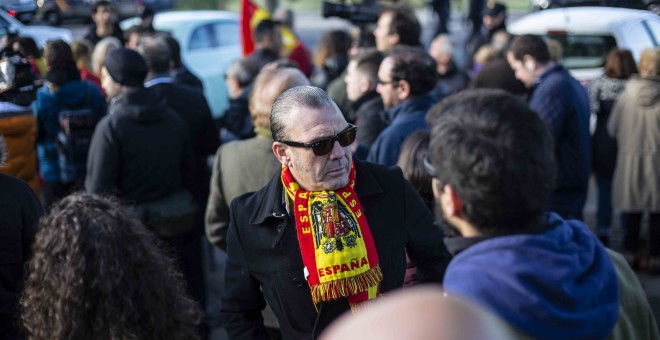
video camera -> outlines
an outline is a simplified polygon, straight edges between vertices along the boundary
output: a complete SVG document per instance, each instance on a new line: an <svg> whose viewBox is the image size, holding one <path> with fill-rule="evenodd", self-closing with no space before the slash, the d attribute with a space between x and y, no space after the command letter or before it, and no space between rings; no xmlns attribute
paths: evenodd
<svg viewBox="0 0 660 340"><path fill-rule="evenodd" d="M323 18L333 17L337 17L349 20L354 24L365 24L378 22L379 10L378 6L374 0L365 0L360 4L354 4L346 5L345 0L341 0L339 3L324 1L323 4Z"/></svg>

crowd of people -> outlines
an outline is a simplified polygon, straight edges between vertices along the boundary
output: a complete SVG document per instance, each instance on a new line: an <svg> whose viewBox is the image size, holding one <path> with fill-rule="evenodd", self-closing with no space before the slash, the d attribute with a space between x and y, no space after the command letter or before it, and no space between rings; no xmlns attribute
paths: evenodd
<svg viewBox="0 0 660 340"><path fill-rule="evenodd" d="M370 32L327 31L314 55L301 43L285 49L282 30L295 31L294 12L282 8L253 27L254 52L228 66L225 76L229 105L220 120L213 120L201 82L182 62L177 40L152 26L154 12L145 8L141 23L123 33L114 19L112 2L102 0L93 4L91 26L83 38L72 42L48 41L41 52L32 39L8 34L3 40L0 65L0 197L3 216L0 231L0 338L208 338L207 291L203 262L203 241L227 253L219 315L230 339L387 338L539 338L650 339L660 337L651 307L633 270L660 271L660 49L647 49L636 63L630 51L615 48L605 56L604 74L585 87L561 64L561 45L534 35L511 36L506 30L506 5L491 1L479 9L464 51L469 60L463 70L454 57L458 45L447 32L448 5L434 1L441 25L426 50L421 41L422 28L412 8L399 4L383 8ZM582 220L591 175L598 188L597 224L592 232ZM624 233L623 256L609 249L611 228L620 213ZM648 212L648 250L640 245L639 231Z"/></svg>

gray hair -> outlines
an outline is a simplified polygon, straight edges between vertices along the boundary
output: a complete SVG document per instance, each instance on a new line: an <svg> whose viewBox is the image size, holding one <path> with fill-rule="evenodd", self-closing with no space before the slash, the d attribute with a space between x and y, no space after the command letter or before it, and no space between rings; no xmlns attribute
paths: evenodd
<svg viewBox="0 0 660 340"><path fill-rule="evenodd" d="M232 62L228 67L226 72L227 77L235 78L241 88L245 88L253 82L259 72L259 68L257 64L249 60L245 59L239 59Z"/></svg>
<svg viewBox="0 0 660 340"><path fill-rule="evenodd" d="M166 40L162 37L154 37L144 36L140 40L138 51L145 59L149 67L150 72L155 73L165 73L169 71L171 67L171 62L172 60L169 46Z"/></svg>
<svg viewBox="0 0 660 340"><path fill-rule="evenodd" d="M299 107L303 107L313 109L320 109L331 108L340 111L335 103L323 89L312 86L299 86L290 89L282 93L275 101L272 107L270 117L271 131L274 141L280 141L285 140L285 131L288 127L286 123L286 117L290 112Z"/></svg>

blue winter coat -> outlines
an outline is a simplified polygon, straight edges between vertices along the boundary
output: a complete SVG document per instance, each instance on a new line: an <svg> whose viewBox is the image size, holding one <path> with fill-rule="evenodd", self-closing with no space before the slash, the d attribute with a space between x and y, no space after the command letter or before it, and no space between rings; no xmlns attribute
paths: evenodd
<svg viewBox="0 0 660 340"><path fill-rule="evenodd" d="M452 260L446 272L443 285L446 292L472 301L490 310L521 331L537 339L604 339L612 330L617 320L619 307L617 276L611 260L605 249L582 222L575 220L564 220L555 213L547 213L544 221L550 230L540 234L522 234L490 238L479 242L458 253Z"/></svg>
<svg viewBox="0 0 660 340"><path fill-rule="evenodd" d="M407 137L418 130L429 129L429 127L425 120L425 116L427 112L435 103L434 97L429 94L424 96L408 100L384 112L386 122L391 122L388 127L383 130L371 146L367 159L367 161L382 164L388 166L392 166L396 165L399 155L401 147Z"/></svg>
<svg viewBox="0 0 660 340"><path fill-rule="evenodd" d="M555 153L558 167L555 190L547 207L548 211L554 211L565 217L580 217L586 200L591 164L591 146L589 130L589 120L590 116L589 99L586 89L561 65L555 65L546 71L540 78L529 100L529 105L547 124L555 140Z"/></svg>
<svg viewBox="0 0 660 340"><path fill-rule="evenodd" d="M59 126L58 117L59 113L62 109L62 104L68 107L76 107L82 104L85 100L89 99L89 102L99 118L105 114L105 101L97 87L90 83L83 81L76 80L68 82L54 92L46 85L39 89L35 100L32 105L33 112L36 116L38 124L37 153L40 171L45 181L49 182L58 183L61 181L57 150L55 141L60 130Z"/></svg>

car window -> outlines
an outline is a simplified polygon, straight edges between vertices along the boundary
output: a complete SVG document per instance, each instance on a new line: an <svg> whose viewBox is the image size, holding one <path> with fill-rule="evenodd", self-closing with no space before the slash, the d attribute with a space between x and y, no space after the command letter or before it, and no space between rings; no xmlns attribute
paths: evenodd
<svg viewBox="0 0 660 340"><path fill-rule="evenodd" d="M227 22L218 22L206 24L195 29L192 33L188 49L192 50L223 47L228 46L234 46L240 44L239 39L240 35L237 23Z"/></svg>
<svg viewBox="0 0 660 340"><path fill-rule="evenodd" d="M647 30L653 41L653 47L657 47L660 46L660 22L657 20L645 20L643 24Z"/></svg>
<svg viewBox="0 0 660 340"><path fill-rule="evenodd" d="M234 46L240 44L239 37L240 37L238 25L234 22L223 22L219 23L215 23L213 26L213 29L218 40L219 46L223 47L226 46Z"/></svg>
<svg viewBox="0 0 660 340"><path fill-rule="evenodd" d="M560 34L548 34L547 37L557 41L562 45L563 53L562 64L569 69L595 68L604 66L606 53L612 48L617 46L614 38L609 35L582 35Z"/></svg>
<svg viewBox="0 0 660 340"><path fill-rule="evenodd" d="M215 36L215 33L212 28L212 24L208 24L199 27L194 30L191 36L189 45L188 49L191 50L206 49L216 47L219 45Z"/></svg>

